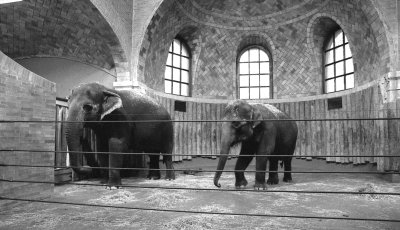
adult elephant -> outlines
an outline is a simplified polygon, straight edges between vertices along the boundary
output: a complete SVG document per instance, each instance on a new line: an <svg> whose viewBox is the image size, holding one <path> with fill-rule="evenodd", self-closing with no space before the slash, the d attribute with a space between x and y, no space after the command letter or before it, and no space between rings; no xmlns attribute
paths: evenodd
<svg viewBox="0 0 400 230"><path fill-rule="evenodd" d="M266 184L277 184L279 181L277 172L279 160L283 161L285 171L283 181L288 182L293 181L290 173L292 156L272 157L268 157L265 155L293 155L296 143L298 130L295 121L283 121L291 118L284 113L273 106L268 104L250 104L242 100L238 100L228 104L225 110L223 119L222 132L220 157L214 179L215 186L220 187L219 180L227 160L230 148L241 141L242 145L241 150L235 168L235 176L236 180L235 184L236 188L245 187L248 183L244 175L244 170L247 168L254 156L256 156L256 164L255 189L266 189L265 175L267 160L269 160L269 171L275 171L270 173ZM273 121L266 121L269 119L273 119Z"/></svg>
<svg viewBox="0 0 400 230"><path fill-rule="evenodd" d="M129 152L164 153L163 160L167 167L166 179L175 179L172 162L173 136L173 126L169 112L152 99L144 95L130 91L117 91L96 83L90 83L81 85L73 90L68 100L69 108L66 130L67 143L70 151L70 163L76 173L81 174L87 174L93 172L90 166L83 166L80 160L82 157L81 149L85 149L85 142L82 137L84 128L89 128L93 130L97 138L98 147L98 152L120 152L125 153ZM114 168L131 167L128 155L117 154L98 154L97 161L97 166ZM111 169L109 170L101 170L101 174L108 186L113 187L117 187L121 185L120 169ZM149 155L150 161L150 166L148 178L153 179L160 179L159 162L159 154L154 155ZM152 122L146 122L146 120L155 120ZM139 121L137 122L124 122L126 121Z"/></svg>

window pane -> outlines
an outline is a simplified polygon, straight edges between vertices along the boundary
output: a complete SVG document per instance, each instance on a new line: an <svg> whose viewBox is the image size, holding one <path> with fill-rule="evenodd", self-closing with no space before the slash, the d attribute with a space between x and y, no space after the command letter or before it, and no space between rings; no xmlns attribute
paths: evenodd
<svg viewBox="0 0 400 230"><path fill-rule="evenodd" d="M259 86L260 84L259 79L259 75L250 75L250 86Z"/></svg>
<svg viewBox="0 0 400 230"><path fill-rule="evenodd" d="M260 98L259 93L259 88L250 88L250 99L258 99Z"/></svg>
<svg viewBox="0 0 400 230"><path fill-rule="evenodd" d="M269 86L270 75L269 77L269 75L260 75L260 86Z"/></svg>
<svg viewBox="0 0 400 230"><path fill-rule="evenodd" d="M182 70L181 73L181 82L188 83L189 83L189 72L184 70Z"/></svg>
<svg viewBox="0 0 400 230"><path fill-rule="evenodd" d="M333 79L326 81L326 92L329 93L334 92L334 79Z"/></svg>
<svg viewBox="0 0 400 230"><path fill-rule="evenodd" d="M343 34L342 30L340 30L336 32L335 35L335 46L338 46L343 44Z"/></svg>
<svg viewBox="0 0 400 230"><path fill-rule="evenodd" d="M245 51L247 52L244 52L240 58L240 62L248 62L249 60L249 51Z"/></svg>
<svg viewBox="0 0 400 230"><path fill-rule="evenodd" d="M180 83L174 82L173 83L173 94L180 95Z"/></svg>
<svg viewBox="0 0 400 230"><path fill-rule="evenodd" d="M335 49L335 61L339 61L344 59L344 51L343 47L339 47Z"/></svg>
<svg viewBox="0 0 400 230"><path fill-rule="evenodd" d="M179 68L180 68L180 56L176 55L173 55L173 66Z"/></svg>
<svg viewBox="0 0 400 230"><path fill-rule="evenodd" d="M333 39L330 39L327 45L327 49L326 47L327 51L328 49L332 49L333 47Z"/></svg>
<svg viewBox="0 0 400 230"><path fill-rule="evenodd" d="M249 85L249 75L240 75L240 79L239 86L242 87L248 87Z"/></svg>
<svg viewBox="0 0 400 230"><path fill-rule="evenodd" d="M189 54L186 48L182 45L182 56L189 57Z"/></svg>
<svg viewBox="0 0 400 230"><path fill-rule="evenodd" d="M169 48L169 52L172 52L173 51L172 47L173 47L172 43L173 44L172 42L171 45Z"/></svg>
<svg viewBox="0 0 400 230"><path fill-rule="evenodd" d="M346 65L346 74L354 72L354 70L353 59L352 58L345 61Z"/></svg>
<svg viewBox="0 0 400 230"><path fill-rule="evenodd" d="M171 79L172 75L172 68L170 67L166 67L165 72L165 78L167 79Z"/></svg>
<svg viewBox="0 0 400 230"><path fill-rule="evenodd" d="M249 88L240 88L240 99L249 99Z"/></svg>
<svg viewBox="0 0 400 230"><path fill-rule="evenodd" d="M172 64L172 55L170 52L168 55L166 64L171 66Z"/></svg>
<svg viewBox="0 0 400 230"><path fill-rule="evenodd" d="M266 74L264 73L269 73L269 62L263 62L265 63L260 63L260 73Z"/></svg>
<svg viewBox="0 0 400 230"><path fill-rule="evenodd" d="M250 60L251 62L255 61L259 61L259 49L251 49L249 50L250 52Z"/></svg>
<svg viewBox="0 0 400 230"><path fill-rule="evenodd" d="M330 65L325 68L326 73L324 74L326 74L326 78L330 78L334 77L334 65Z"/></svg>
<svg viewBox="0 0 400 230"><path fill-rule="evenodd" d="M247 63L240 63L240 74L249 74L249 64Z"/></svg>
<svg viewBox="0 0 400 230"><path fill-rule="evenodd" d="M269 61L269 58L267 54L265 53L267 52L262 51L261 49L260 52L260 61Z"/></svg>
<svg viewBox="0 0 400 230"><path fill-rule="evenodd" d="M339 62L335 64L336 74L335 76L343 75L344 73L344 61L340 61L342 62Z"/></svg>
<svg viewBox="0 0 400 230"><path fill-rule="evenodd" d="M354 74L349 74L351 75L347 75L346 78L346 89L354 88Z"/></svg>
<svg viewBox="0 0 400 230"><path fill-rule="evenodd" d="M188 96L188 89L189 91L188 85L184 84L181 84L181 95L184 96Z"/></svg>
<svg viewBox="0 0 400 230"><path fill-rule="evenodd" d="M344 43L348 43L347 37L344 35L344 40L345 38Z"/></svg>
<svg viewBox="0 0 400 230"><path fill-rule="evenodd" d="M182 57L181 59L182 61L182 67L180 68L187 70L189 70L189 59L187 58Z"/></svg>
<svg viewBox="0 0 400 230"><path fill-rule="evenodd" d="M264 88L260 88L260 98L268 98L270 97L269 88L267 87L262 87Z"/></svg>
<svg viewBox="0 0 400 230"><path fill-rule="evenodd" d="M180 81L180 70L176 68L173 68L173 80L178 81Z"/></svg>
<svg viewBox="0 0 400 230"><path fill-rule="evenodd" d="M325 64L329 64L333 62L334 61L333 58L334 60L333 55L333 50L326 52L325 55Z"/></svg>
<svg viewBox="0 0 400 230"><path fill-rule="evenodd" d="M250 63L250 74L258 74L259 72L259 63Z"/></svg>
<svg viewBox="0 0 400 230"><path fill-rule="evenodd" d="M344 77L340 77L336 79L336 91L339 91L344 90Z"/></svg>
<svg viewBox="0 0 400 230"><path fill-rule="evenodd" d="M173 44L173 53L178 54L180 54L180 42L178 40L174 39Z"/></svg>
<svg viewBox="0 0 400 230"><path fill-rule="evenodd" d="M345 58L347 58L352 57L352 53L351 52L350 47L347 43L347 45L345 45Z"/></svg>
<svg viewBox="0 0 400 230"><path fill-rule="evenodd" d="M171 93L172 86L171 81L167 81L166 79L165 84L165 93L167 93L171 94L172 92Z"/></svg>

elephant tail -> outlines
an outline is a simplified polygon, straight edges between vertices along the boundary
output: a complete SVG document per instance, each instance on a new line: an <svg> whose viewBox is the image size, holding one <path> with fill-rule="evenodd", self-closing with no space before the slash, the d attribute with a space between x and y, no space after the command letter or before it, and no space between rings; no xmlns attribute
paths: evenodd
<svg viewBox="0 0 400 230"><path fill-rule="evenodd" d="M168 162L172 162L172 154L174 146L174 132L173 123L171 122L169 122L165 124L164 129L164 146L163 163L165 164Z"/></svg>

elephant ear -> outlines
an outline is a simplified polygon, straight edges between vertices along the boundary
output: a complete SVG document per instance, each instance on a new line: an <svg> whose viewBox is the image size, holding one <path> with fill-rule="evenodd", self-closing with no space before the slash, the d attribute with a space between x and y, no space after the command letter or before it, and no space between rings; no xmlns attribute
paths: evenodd
<svg viewBox="0 0 400 230"><path fill-rule="evenodd" d="M119 95L115 93L106 90L103 92L104 96L104 100L102 105L103 107L103 111L101 115L101 119L102 121L104 117L112 112L117 109L121 108L122 106L122 101Z"/></svg>
<svg viewBox="0 0 400 230"><path fill-rule="evenodd" d="M262 117L260 110L259 110L255 108L253 108L252 113L252 118L251 118L253 121L252 129L253 127L253 129L260 124L261 124L263 118Z"/></svg>

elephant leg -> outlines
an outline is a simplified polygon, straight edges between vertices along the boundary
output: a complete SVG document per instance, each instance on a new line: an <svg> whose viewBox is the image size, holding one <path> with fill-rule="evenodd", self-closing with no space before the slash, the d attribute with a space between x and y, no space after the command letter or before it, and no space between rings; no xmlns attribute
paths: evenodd
<svg viewBox="0 0 400 230"><path fill-rule="evenodd" d="M98 154L97 158L99 167L108 167L109 163L109 158L108 154ZM109 175L108 174L108 169L101 169L99 170L100 182L102 184L107 184L108 182Z"/></svg>
<svg viewBox="0 0 400 230"><path fill-rule="evenodd" d="M149 156L150 160L149 171L147 178L149 179L153 179L156 180L161 178L159 167L159 155L151 155ZM172 163L171 166L172 168Z"/></svg>
<svg viewBox="0 0 400 230"><path fill-rule="evenodd" d="M292 182L291 169L291 165L292 157L289 157L285 158L283 162L284 164L284 169L285 171L283 181L286 182Z"/></svg>
<svg viewBox="0 0 400 230"><path fill-rule="evenodd" d="M266 172L267 160L268 160L266 156L256 156L256 172L255 183L254 188L259 190L260 188L264 190L266 189L265 176Z"/></svg>
<svg viewBox="0 0 400 230"><path fill-rule="evenodd" d="M109 165L109 155L107 154L97 154L97 165L100 167L108 167ZM104 139L100 139L99 137L99 140L97 142L97 148L99 152L107 152L109 148L108 147L108 141ZM99 169L98 172L101 179L100 178L100 183L103 184L107 184L109 176L108 169L104 168L105 169Z"/></svg>
<svg viewBox="0 0 400 230"><path fill-rule="evenodd" d="M108 185L110 189L117 188L119 188L121 184L120 170L118 169L109 169L109 174ZM113 138L112 137L109 141L109 151L112 152L126 152L127 150L125 142L123 139ZM123 161L122 163L123 156L119 154L109 154L109 167L112 168L121 168Z"/></svg>
<svg viewBox="0 0 400 230"><path fill-rule="evenodd" d="M244 175L244 171L248 166L252 160L254 156L254 149L251 144L246 143L242 143L242 146L240 154L235 167L235 176L236 180L235 185L236 189L247 186L248 183Z"/></svg>
<svg viewBox="0 0 400 230"><path fill-rule="evenodd" d="M167 168L166 173L166 179L169 180L175 180L175 175L172 159L172 157L167 157L166 161L165 159L166 170ZM164 158L166 157L165 155Z"/></svg>
<svg viewBox="0 0 400 230"><path fill-rule="evenodd" d="M271 185L273 184L277 184L279 183L278 172L277 174L278 166L278 158L274 157L271 157L269 163L269 177L267 181L267 184Z"/></svg>

